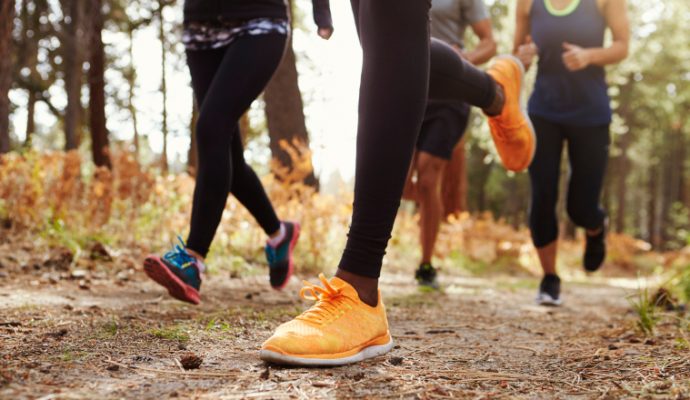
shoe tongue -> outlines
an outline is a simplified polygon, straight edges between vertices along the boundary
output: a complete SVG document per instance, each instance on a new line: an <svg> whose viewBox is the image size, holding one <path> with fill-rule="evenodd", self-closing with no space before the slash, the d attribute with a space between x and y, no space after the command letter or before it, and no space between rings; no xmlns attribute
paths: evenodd
<svg viewBox="0 0 690 400"><path fill-rule="evenodd" d="M331 286L332 286L336 289L341 289L343 294L350 298L359 299L359 297L356 291L350 284L343 280L337 277L333 277L329 282Z"/></svg>

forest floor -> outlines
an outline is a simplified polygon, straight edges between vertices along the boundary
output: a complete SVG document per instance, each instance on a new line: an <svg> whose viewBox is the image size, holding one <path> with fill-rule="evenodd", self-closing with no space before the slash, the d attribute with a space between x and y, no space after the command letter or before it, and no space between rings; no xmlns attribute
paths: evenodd
<svg viewBox="0 0 690 400"><path fill-rule="evenodd" d="M134 259L119 258L101 262L106 266L82 270L58 251L40 263L24 264L16 258L0 258L0 399L100 399L121 398L154 399L172 398L191 399L375 398L428 399L468 398L479 399L615 399L619 398L690 399L690 362L688 314L661 313L652 336L642 335L636 326L639 317L630 304L637 292L637 278L595 278L586 282L565 282L563 308L544 308L533 304L537 278L500 275L477 277L444 274L442 293L421 293L408 272L388 273L381 280L396 346L390 354L354 365L327 369L287 368L266 365L258 359L258 348L277 325L294 317L308 304L297 298L300 282L295 278L283 292L271 291L262 275L235 277L228 272L218 272L204 283L202 305L194 307L172 300L158 286L148 281ZM199 369L186 370L181 366L196 357L204 359ZM0 255L7 255L7 244L0 246Z"/></svg>

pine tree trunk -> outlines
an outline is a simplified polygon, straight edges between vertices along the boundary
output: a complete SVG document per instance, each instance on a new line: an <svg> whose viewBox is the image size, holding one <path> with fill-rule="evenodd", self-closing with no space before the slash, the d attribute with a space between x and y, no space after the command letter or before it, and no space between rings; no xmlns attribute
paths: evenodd
<svg viewBox="0 0 690 400"><path fill-rule="evenodd" d="M91 40L90 65L88 77L89 79L89 103L93 161L98 166L104 166L111 169L111 163L108 150L109 144L108 134L106 125L105 104L105 82L104 78L105 68L105 56L104 45L102 39L102 33L104 21L102 11L103 0L91 0Z"/></svg>
<svg viewBox="0 0 690 400"><path fill-rule="evenodd" d="M134 39L134 27L130 25L128 34L129 36L129 50L130 66L127 74L128 86L128 110L132 118L133 135L133 139L135 150L135 157L138 162L140 153L140 136L138 128L137 111L134 104L136 81L137 74L134 64L134 55L133 51Z"/></svg>
<svg viewBox="0 0 690 400"><path fill-rule="evenodd" d="M656 186L657 178L657 167L652 165L649 169L648 184L647 194L648 193L647 216L648 218L647 222L648 240L654 248L658 248L657 221L657 184Z"/></svg>
<svg viewBox="0 0 690 400"><path fill-rule="evenodd" d="M292 36L288 41L285 54L272 79L267 86L264 93L265 109L270 140L270 148L273 159L289 169L293 167L293 161L288 153L283 149L283 145L293 145L294 141L305 148L300 150L308 150L309 140L303 109L303 102L298 82L298 74L296 64L296 57L292 45ZM303 183L314 187L319 186L312 167L312 171L300 171L306 174Z"/></svg>
<svg viewBox="0 0 690 400"><path fill-rule="evenodd" d="M81 94L83 74L83 55L79 47L83 46L84 2L79 0L62 0L63 10L69 18L69 23L63 22L64 38L61 46L64 50L64 76L67 105L64 115L65 150L73 150L79 146L80 136L82 106L81 101Z"/></svg>
<svg viewBox="0 0 690 400"><path fill-rule="evenodd" d="M28 69L29 73L29 78L31 86L40 86L40 77L37 71L38 55L38 29L40 22L40 12L34 6L33 13L29 11L28 0L22 0L20 9L21 19L23 26L24 24L21 47L18 53L19 63L22 67ZM37 90L33 88L28 88L27 93L28 97L27 102L27 115L24 147L31 147L32 136L35 132L35 106L38 99Z"/></svg>
<svg viewBox="0 0 690 400"><path fill-rule="evenodd" d="M161 46L162 57L161 58L161 72L162 76L161 80L162 106L162 123L163 147L161 159L161 165L163 172L167 172L169 168L168 157L168 121L167 98L167 79L166 75L167 57L166 38L165 33L164 18L163 11L165 4L163 0L158 0L159 14L159 39Z"/></svg>
<svg viewBox="0 0 690 400"><path fill-rule="evenodd" d="M188 155L187 170L190 175L195 176L197 171L198 163L198 159L196 133L196 127L198 119L199 113L198 107L196 101L193 101L193 106L192 115L190 123L190 145Z"/></svg>
<svg viewBox="0 0 690 400"><path fill-rule="evenodd" d="M13 21L15 13L15 1L2 0L0 4L0 154L9 152L10 147L9 124L10 104L8 96L12 81L12 29L14 25Z"/></svg>
<svg viewBox="0 0 690 400"><path fill-rule="evenodd" d="M26 124L25 145L26 147L30 147L32 142L32 137L35 132L36 128L35 123L35 107L37 100L37 96L35 91L30 90L28 94L27 107L27 120Z"/></svg>

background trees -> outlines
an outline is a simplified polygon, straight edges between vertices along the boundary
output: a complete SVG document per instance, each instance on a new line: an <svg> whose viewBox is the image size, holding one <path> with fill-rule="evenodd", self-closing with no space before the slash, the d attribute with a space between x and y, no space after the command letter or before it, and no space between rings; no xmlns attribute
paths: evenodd
<svg viewBox="0 0 690 400"><path fill-rule="evenodd" d="M32 147L39 150L76 149L90 156L97 166L110 166L107 149L113 146L135 153L145 168L177 171L194 165L193 146L188 145L194 119L191 91L179 92L180 81L188 79L179 37L181 18L179 3L171 0L0 0L0 153ZM684 0L651 3L641 0L629 0L634 37L630 59L609 71L615 116L612 132L611 159L604 197L614 230L636 236L659 248L675 248L685 244L690 230L690 121L687 115L690 108L690 31L690 10ZM322 72L310 67L309 57L324 57L297 36L263 98L255 104L242 123L250 158L267 173L267 160L272 157L289 168L294 158L281 144L298 140L302 145L302 181L315 187L320 182L313 169L307 145L314 142L314 127L303 107L319 102L320 87L312 82ZM497 162L483 118L475 115L464 145L464 168L455 164L455 171L464 171L468 180L464 189L448 194L448 204L460 204L473 213L489 212L517 226L524 224L528 205L529 184L525 175L506 174ZM488 0L502 52L510 50L513 20L510 0ZM293 4L294 24L298 30L312 30L309 1L297 0ZM336 35L344 35L338 29L350 15L335 15ZM463 185L462 173L459 179L447 179L453 185ZM143 58L150 68L141 68ZM563 231L570 230L564 219ZM333 109L334 115L345 112Z"/></svg>

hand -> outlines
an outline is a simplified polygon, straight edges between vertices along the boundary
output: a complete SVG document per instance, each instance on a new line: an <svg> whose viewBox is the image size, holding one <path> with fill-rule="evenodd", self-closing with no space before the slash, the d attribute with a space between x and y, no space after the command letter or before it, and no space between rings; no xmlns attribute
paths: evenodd
<svg viewBox="0 0 690 400"><path fill-rule="evenodd" d="M528 70L534 59L538 54L538 50L537 46L533 42L531 36L527 36L525 43L519 46L516 55L520 60L526 69Z"/></svg>
<svg viewBox="0 0 690 400"><path fill-rule="evenodd" d="M565 42L564 41L563 46L564 52L562 57L565 65L567 69L574 72L582 70L588 67L591 63L588 50L587 49Z"/></svg>
<svg viewBox="0 0 690 400"><path fill-rule="evenodd" d="M329 40L332 35L334 31L334 29L332 28L319 28L318 31L318 35L322 38L326 40Z"/></svg>

